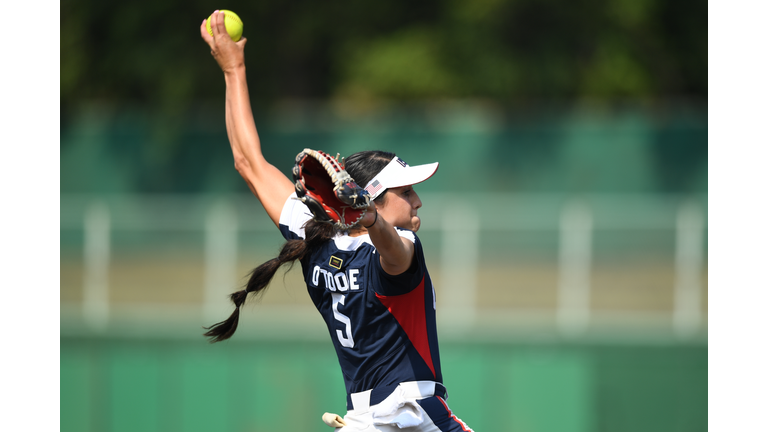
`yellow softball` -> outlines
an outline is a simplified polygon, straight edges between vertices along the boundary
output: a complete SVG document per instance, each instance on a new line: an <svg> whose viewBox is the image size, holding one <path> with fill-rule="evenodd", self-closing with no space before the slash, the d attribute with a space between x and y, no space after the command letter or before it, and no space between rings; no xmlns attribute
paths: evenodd
<svg viewBox="0 0 768 432"><path fill-rule="evenodd" d="M227 32L232 40L236 42L240 40L243 32L243 24L241 20L238 15L231 11L227 10L221 10L218 12L226 14L224 21ZM208 32L211 36L213 35L211 27L211 14L206 21L206 28Z"/></svg>

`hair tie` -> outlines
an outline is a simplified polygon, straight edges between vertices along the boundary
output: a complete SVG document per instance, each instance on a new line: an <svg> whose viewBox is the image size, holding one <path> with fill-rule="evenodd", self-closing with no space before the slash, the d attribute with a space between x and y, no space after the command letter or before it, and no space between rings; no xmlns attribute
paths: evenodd
<svg viewBox="0 0 768 432"><path fill-rule="evenodd" d="M368 226L364 226L364 228L368 229L372 227L377 222L378 218L378 211L376 211L375 219L372 224Z"/></svg>

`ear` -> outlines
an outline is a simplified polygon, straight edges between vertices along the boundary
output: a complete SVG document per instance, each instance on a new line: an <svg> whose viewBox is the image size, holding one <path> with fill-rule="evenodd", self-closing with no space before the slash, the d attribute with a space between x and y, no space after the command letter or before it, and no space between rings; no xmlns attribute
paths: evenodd
<svg viewBox="0 0 768 432"><path fill-rule="evenodd" d="M389 190L385 190L381 195L374 200L372 202L376 205L377 211L385 207L386 203L388 199L388 194Z"/></svg>

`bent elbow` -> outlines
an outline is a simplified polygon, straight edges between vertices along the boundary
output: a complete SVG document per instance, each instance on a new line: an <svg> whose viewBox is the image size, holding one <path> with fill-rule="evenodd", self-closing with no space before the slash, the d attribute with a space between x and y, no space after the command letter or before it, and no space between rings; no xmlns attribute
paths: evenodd
<svg viewBox="0 0 768 432"><path fill-rule="evenodd" d="M251 176L252 172L252 166L245 157L237 157L234 162L234 166L237 172L241 174L242 177L247 178Z"/></svg>
<svg viewBox="0 0 768 432"><path fill-rule="evenodd" d="M236 158L234 163L235 168L241 176L253 193L258 197L255 186L256 186L255 173L251 164L244 158Z"/></svg>

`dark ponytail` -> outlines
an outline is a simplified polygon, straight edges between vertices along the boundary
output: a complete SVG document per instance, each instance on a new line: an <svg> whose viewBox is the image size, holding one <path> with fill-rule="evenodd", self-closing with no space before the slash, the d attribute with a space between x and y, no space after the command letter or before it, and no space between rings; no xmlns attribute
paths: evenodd
<svg viewBox="0 0 768 432"><path fill-rule="evenodd" d="M205 328L207 332L203 334L213 343L229 339L234 333L238 327L240 309L250 293L262 294L277 271L283 264L290 263L289 271L296 260L302 260L308 252L334 237L337 232L332 225L309 220L305 226L305 239L289 240L282 246L278 256L251 270L249 279L244 289L231 294L230 298L235 306L235 310L226 320Z"/></svg>
<svg viewBox="0 0 768 432"><path fill-rule="evenodd" d="M213 343L229 339L237 329L239 318L240 309L250 293L262 294L277 271L282 265L288 263L292 266L296 260L301 260L311 251L335 236L337 232L333 225L317 222L311 219L305 226L305 239L289 240L282 246L278 256L262 264L251 271L249 279L244 289L231 294L230 298L235 305L235 309L228 319L208 327L204 327L207 331L204 335ZM362 151L345 158L345 169L360 186L364 187L395 157L394 153L379 151ZM379 201L385 194L381 194L375 201Z"/></svg>

